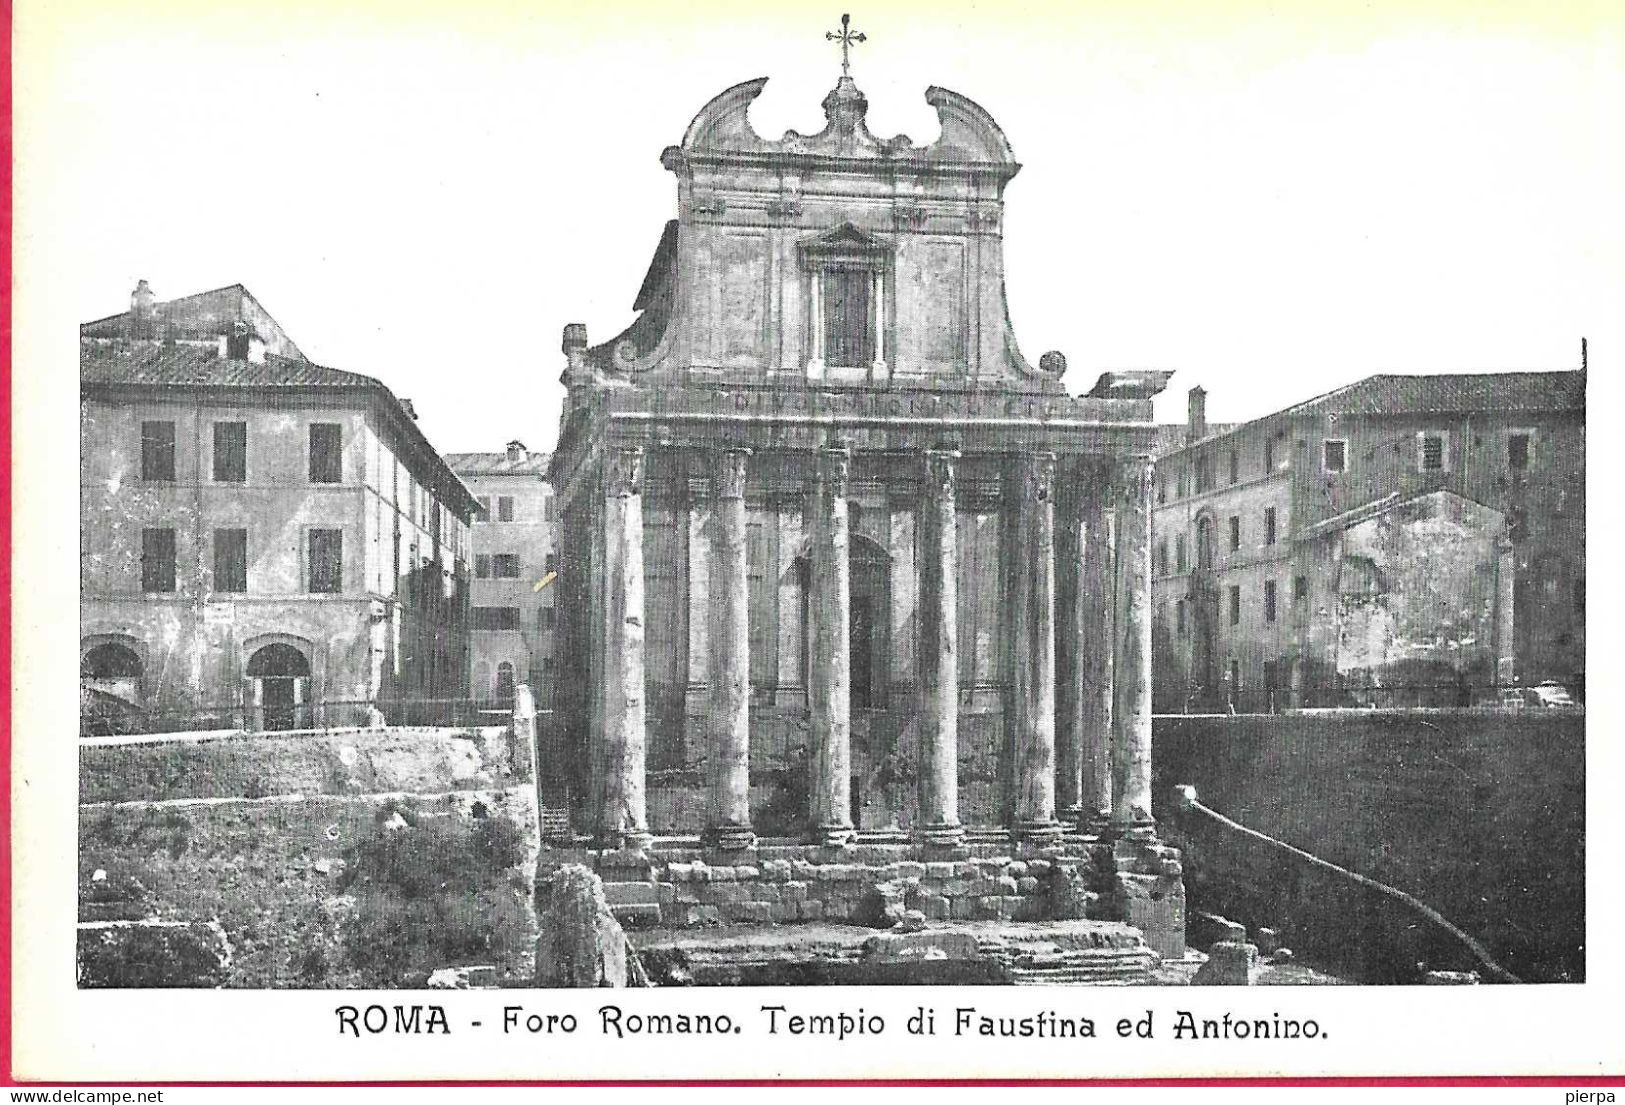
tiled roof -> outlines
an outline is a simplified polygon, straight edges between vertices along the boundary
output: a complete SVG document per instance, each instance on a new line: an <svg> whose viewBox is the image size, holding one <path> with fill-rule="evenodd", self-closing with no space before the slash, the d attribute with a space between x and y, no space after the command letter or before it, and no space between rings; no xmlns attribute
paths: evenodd
<svg viewBox="0 0 1625 1105"><path fill-rule="evenodd" d="M81 383L116 385L375 388L389 390L373 377L317 365L305 360L267 355L263 363L222 358L212 346L162 345L143 343L112 343L86 340L81 342Z"/></svg>
<svg viewBox="0 0 1625 1105"><path fill-rule="evenodd" d="M1187 445L1187 423L1156 424L1156 432L1153 445L1154 455L1160 457L1182 449ZM1238 424L1209 423L1202 440L1228 432Z"/></svg>
<svg viewBox="0 0 1625 1105"><path fill-rule="evenodd" d="M1585 373L1577 371L1412 375L1378 374L1286 409L1285 414L1331 413L1368 414L1447 413L1584 410L1585 402Z"/></svg>
<svg viewBox="0 0 1625 1105"><path fill-rule="evenodd" d="M444 458L453 471L463 476L522 475L546 476L550 459L547 453L531 452L522 460L510 460L506 452L447 453Z"/></svg>

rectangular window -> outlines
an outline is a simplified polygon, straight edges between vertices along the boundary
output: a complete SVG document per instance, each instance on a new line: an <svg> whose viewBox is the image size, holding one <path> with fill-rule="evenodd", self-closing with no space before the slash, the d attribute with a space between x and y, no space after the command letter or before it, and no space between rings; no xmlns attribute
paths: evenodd
<svg viewBox="0 0 1625 1105"><path fill-rule="evenodd" d="M519 611L518 607L474 607L472 611L473 628L477 630L494 631L515 631L520 628Z"/></svg>
<svg viewBox="0 0 1625 1105"><path fill-rule="evenodd" d="M1184 600L1178 600L1176 603L1176 624L1177 632L1180 637L1184 637L1187 633L1186 604Z"/></svg>
<svg viewBox="0 0 1625 1105"><path fill-rule="evenodd" d="M142 426L142 480L153 482L174 482L176 478L176 430L174 421L143 421Z"/></svg>
<svg viewBox="0 0 1625 1105"><path fill-rule="evenodd" d="M1233 485L1239 482L1239 456L1235 451L1231 451L1228 456L1229 483Z"/></svg>
<svg viewBox="0 0 1625 1105"><path fill-rule="evenodd" d="M1239 625L1241 617L1241 590L1239 585L1231 585L1228 590L1229 624L1233 625Z"/></svg>
<svg viewBox="0 0 1625 1105"><path fill-rule="evenodd" d="M309 427L309 481L313 483L342 483L342 428L339 424L313 423Z"/></svg>
<svg viewBox="0 0 1625 1105"><path fill-rule="evenodd" d="M475 574L477 579L486 579L491 577L492 569L492 557L488 554L476 554L475 561Z"/></svg>
<svg viewBox="0 0 1625 1105"><path fill-rule="evenodd" d="M1241 541L1240 520L1239 516L1229 516L1228 521L1228 527L1229 547L1232 552L1240 549Z"/></svg>
<svg viewBox="0 0 1625 1105"><path fill-rule="evenodd" d="M308 531L308 592L313 593L340 593L342 589L342 530L334 528L313 528Z"/></svg>
<svg viewBox="0 0 1625 1105"><path fill-rule="evenodd" d="M545 557L544 573L554 573L557 569L557 553L548 553Z"/></svg>
<svg viewBox="0 0 1625 1105"><path fill-rule="evenodd" d="M1308 581L1306 576L1299 575L1294 577L1293 582L1293 599L1294 603L1306 601L1308 596Z"/></svg>
<svg viewBox="0 0 1625 1105"><path fill-rule="evenodd" d="M1274 580L1264 581L1264 620L1268 623L1273 623L1276 619L1277 588Z"/></svg>
<svg viewBox="0 0 1625 1105"><path fill-rule="evenodd" d="M1276 543L1277 537L1277 513L1275 507L1267 507L1264 512L1265 534L1265 545L1272 545Z"/></svg>
<svg viewBox="0 0 1625 1105"><path fill-rule="evenodd" d="M1168 490L1166 477L1161 477L1158 481L1158 491L1157 500L1159 504L1164 504L1167 500L1167 492Z"/></svg>
<svg viewBox="0 0 1625 1105"><path fill-rule="evenodd" d="M1177 571L1183 574L1187 569L1188 561L1186 540L1184 535L1181 534L1176 537L1176 561Z"/></svg>
<svg viewBox="0 0 1625 1105"><path fill-rule="evenodd" d="M1330 473L1340 473L1346 471L1346 459L1347 441L1342 439L1328 439L1323 442L1323 471Z"/></svg>
<svg viewBox="0 0 1625 1105"><path fill-rule="evenodd" d="M501 553L492 555L492 577L499 579L517 579L520 575L520 558L518 554L508 553Z"/></svg>
<svg viewBox="0 0 1625 1105"><path fill-rule="evenodd" d="M875 359L872 322L871 294L874 280L873 269L862 266L833 266L820 273L822 300L825 363L835 367L868 367Z"/></svg>
<svg viewBox="0 0 1625 1105"><path fill-rule="evenodd" d="M1273 472L1275 467L1274 458L1274 444L1273 439L1267 439L1264 443L1263 464L1263 472L1267 475Z"/></svg>
<svg viewBox="0 0 1625 1105"><path fill-rule="evenodd" d="M241 483L246 481L246 422L215 422L213 428L213 448L212 461L214 482Z"/></svg>
<svg viewBox="0 0 1625 1105"><path fill-rule="evenodd" d="M1211 489L1213 482L1211 457L1205 455L1198 458L1195 463L1195 490L1198 495Z"/></svg>
<svg viewBox="0 0 1625 1105"><path fill-rule="evenodd" d="M556 611L554 607L550 606L541 607L540 616L540 620L541 628L545 631L552 631L556 626Z"/></svg>
<svg viewBox="0 0 1625 1105"><path fill-rule="evenodd" d="M143 591L153 593L170 593L176 591L176 531L171 528L147 528L142 530L142 552L141 567Z"/></svg>
<svg viewBox="0 0 1625 1105"><path fill-rule="evenodd" d="M501 522L511 522L515 521L514 500L513 496L498 496L496 500L497 512L497 520Z"/></svg>
<svg viewBox="0 0 1625 1105"><path fill-rule="evenodd" d="M1156 551L1156 570L1158 575L1164 575L1168 574L1168 548L1165 540L1157 544Z"/></svg>
<svg viewBox="0 0 1625 1105"><path fill-rule="evenodd" d="M1507 439L1507 464L1510 469L1519 471L1527 469L1529 465L1531 435L1527 432L1512 432Z"/></svg>
<svg viewBox="0 0 1625 1105"><path fill-rule="evenodd" d="M1446 447L1447 443L1447 435L1443 433L1431 433L1426 432L1418 434L1418 468L1422 471L1445 471L1447 467Z"/></svg>
<svg viewBox="0 0 1625 1105"><path fill-rule="evenodd" d="M214 572L213 584L215 592L232 593L242 593L247 591L247 530L240 528L214 530Z"/></svg>

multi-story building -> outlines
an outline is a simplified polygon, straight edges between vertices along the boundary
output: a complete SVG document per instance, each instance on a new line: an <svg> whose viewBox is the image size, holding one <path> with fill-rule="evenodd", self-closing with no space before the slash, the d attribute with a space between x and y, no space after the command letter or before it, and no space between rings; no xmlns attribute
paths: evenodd
<svg viewBox="0 0 1625 1105"><path fill-rule="evenodd" d="M472 595L472 695L497 704L511 701L517 682L528 682L540 706L551 706L554 666L553 640L556 621L556 553L553 541L553 498L547 479L549 455L529 452L521 441L511 441L501 453L451 453L445 460L470 488L485 511L473 526L474 576Z"/></svg>
<svg viewBox="0 0 1625 1105"><path fill-rule="evenodd" d="M1240 426L1207 426L1203 389L1192 389L1187 425L1164 428L1156 474L1154 651L1158 707L1167 710L1235 705L1243 709L1346 703L1437 704L1483 700L1508 684L1558 679L1583 688L1585 645L1585 373L1572 371L1461 375L1377 375Z"/></svg>
<svg viewBox="0 0 1625 1105"><path fill-rule="evenodd" d="M425 703L467 694L471 494L426 441L409 406L376 379L313 364L240 284L159 304L143 280L128 311L81 327L81 672L88 697L121 712L140 712L145 726L218 724L281 727L432 717L444 712Z"/></svg>

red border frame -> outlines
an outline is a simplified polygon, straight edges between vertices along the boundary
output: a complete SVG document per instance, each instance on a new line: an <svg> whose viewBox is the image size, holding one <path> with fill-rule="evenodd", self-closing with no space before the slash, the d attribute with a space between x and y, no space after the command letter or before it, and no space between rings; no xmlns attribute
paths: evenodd
<svg viewBox="0 0 1625 1105"><path fill-rule="evenodd" d="M5 180L0 191L0 237L5 241L0 271L6 289L8 310L0 320L0 444L5 448L5 463L0 463L0 655L0 669L6 676L0 687L0 763L5 764L7 784L0 806L0 979L0 1085L33 1088L84 1086L263 1087L472 1087L787 1086L886 1087L909 1086L944 1087L999 1086L1074 1087L1082 1086L1127 1087L1275 1086L1296 1087L1606 1087L1625 1086L1625 1075L1523 1076L1316 1077L1291 1078L1251 1077L1167 1079L829 1079L583 1080L333 1081L17 1082L14 1077L11 1027L14 1021L11 967L11 840L11 712L12 578L11 415L13 243L13 125L12 44L14 21L11 0L0 0L0 156Z"/></svg>

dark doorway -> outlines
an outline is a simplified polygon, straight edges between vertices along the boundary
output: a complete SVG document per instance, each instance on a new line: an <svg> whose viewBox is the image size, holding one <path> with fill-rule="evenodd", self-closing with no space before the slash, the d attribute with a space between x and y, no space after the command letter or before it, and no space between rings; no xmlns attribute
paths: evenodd
<svg viewBox="0 0 1625 1105"><path fill-rule="evenodd" d="M260 708L262 727L267 730L285 730L299 727L307 711L310 670L309 661L301 651L291 645L279 643L264 646L255 652L249 662L247 672L255 687L256 705Z"/></svg>

